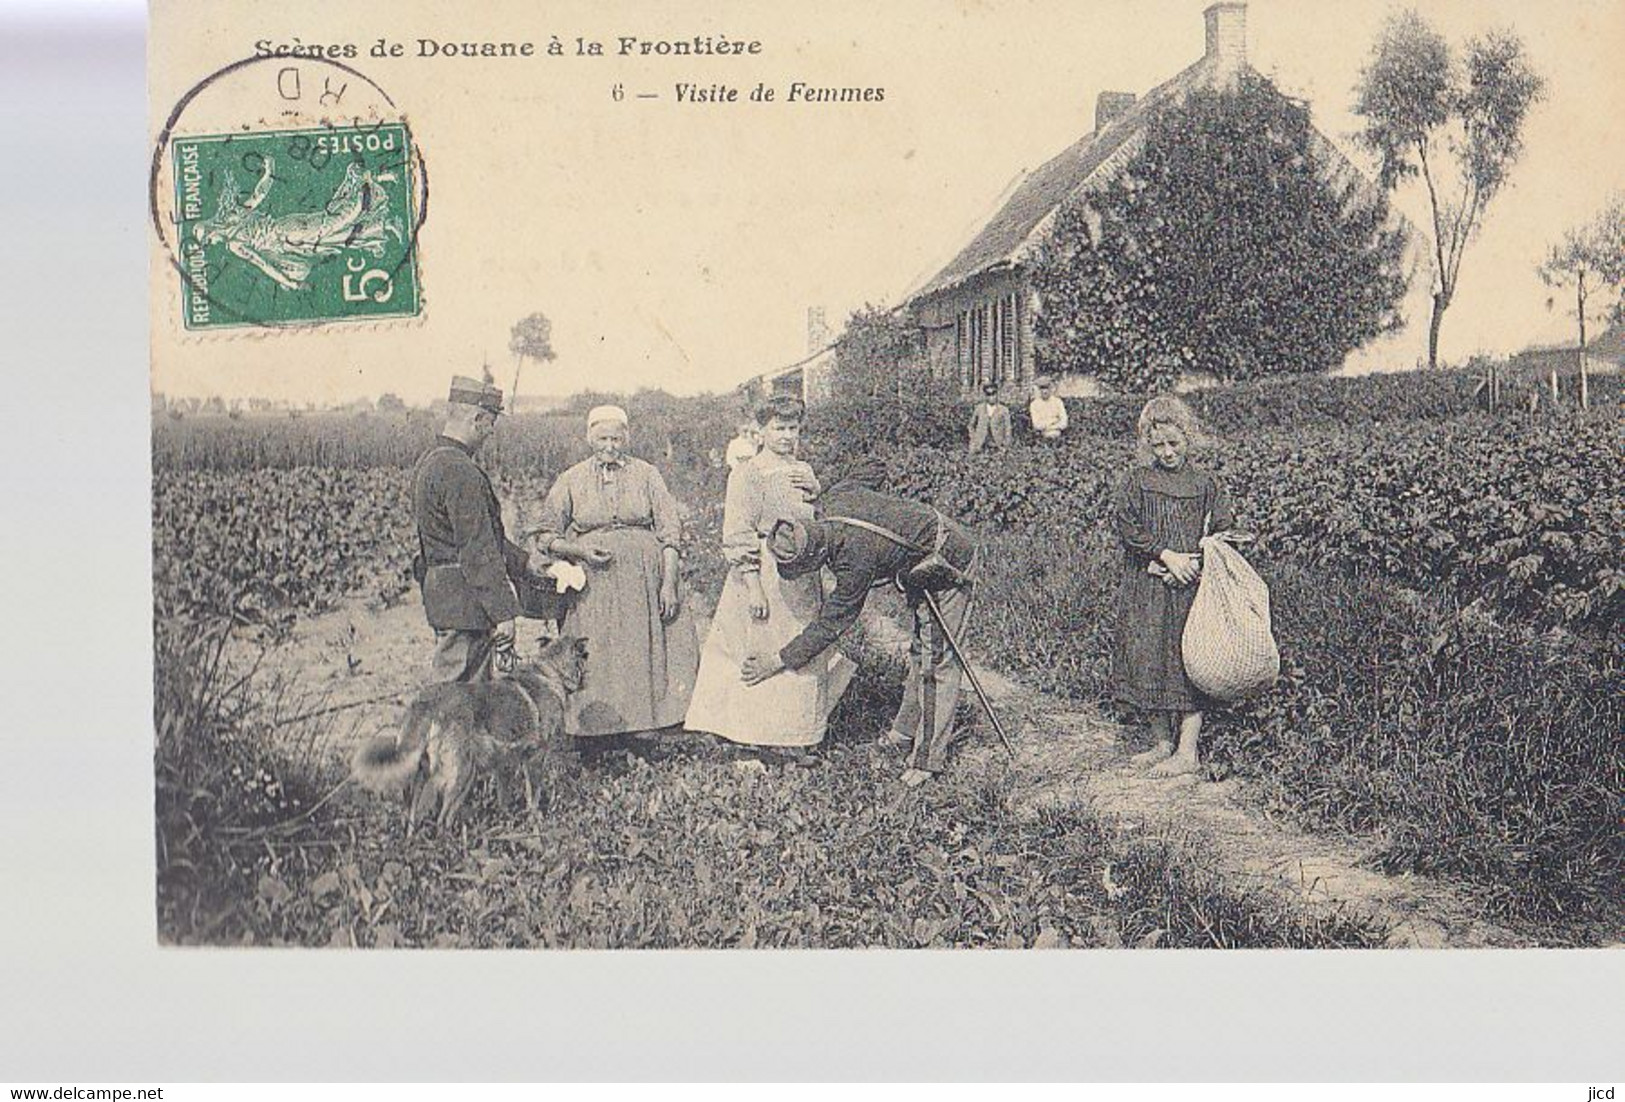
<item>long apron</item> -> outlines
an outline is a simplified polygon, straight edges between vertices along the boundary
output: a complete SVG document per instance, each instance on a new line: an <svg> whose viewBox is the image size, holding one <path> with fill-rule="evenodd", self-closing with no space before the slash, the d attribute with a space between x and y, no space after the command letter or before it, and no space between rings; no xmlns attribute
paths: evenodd
<svg viewBox="0 0 1625 1102"><path fill-rule="evenodd" d="M608 527L575 534L586 547L607 549L615 556L611 566L588 570L588 582L566 617L564 631L587 640L588 656L585 684L570 700L568 730L579 737L593 737L656 729L680 724L688 710L698 666L698 642L685 597L680 615L670 624L662 623L659 612L662 546L650 528Z"/></svg>

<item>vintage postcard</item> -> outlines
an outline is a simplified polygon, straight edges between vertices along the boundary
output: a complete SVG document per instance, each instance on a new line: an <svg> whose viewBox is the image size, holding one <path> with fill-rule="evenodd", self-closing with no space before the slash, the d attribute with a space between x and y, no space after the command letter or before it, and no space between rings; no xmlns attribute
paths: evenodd
<svg viewBox="0 0 1625 1102"><path fill-rule="evenodd" d="M904 0L894 3L209 3L154 0L148 17L157 930L162 944L368 948L1459 948L1617 945L1625 931L1619 821L1625 324L1624 5L1268 0Z"/></svg>

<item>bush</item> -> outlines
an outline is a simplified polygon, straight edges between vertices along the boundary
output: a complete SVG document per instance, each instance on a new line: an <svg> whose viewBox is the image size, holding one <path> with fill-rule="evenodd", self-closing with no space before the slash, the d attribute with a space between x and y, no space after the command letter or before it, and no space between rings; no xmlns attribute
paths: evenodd
<svg viewBox="0 0 1625 1102"><path fill-rule="evenodd" d="M1238 437L1262 430L1356 427L1453 420L1479 411L1485 401L1475 394L1482 372L1468 369L1271 380L1194 390L1181 395L1209 428L1222 437ZM808 425L809 442L817 451L814 461L837 465L878 450L920 446L959 452L967 448L971 403L951 393L896 406L877 407L869 402L829 402L812 407ZM1066 398L1070 426L1061 450L1091 450L1107 443L1131 439L1145 399L1128 395L1105 395L1091 398ZM1523 414L1531 388L1546 394L1540 381L1514 377L1505 382L1501 424L1510 435L1571 418L1572 401L1555 414L1543 396L1540 416ZM1593 377L1593 404L1606 416L1619 406L1625 375ZM1019 442L1028 440L1024 404L1013 408Z"/></svg>
<svg viewBox="0 0 1625 1102"><path fill-rule="evenodd" d="M1483 596L1501 609L1545 622L1606 626L1625 614L1625 571L1618 562L1616 533L1625 525L1625 472L1615 457L1625 451L1625 422L1605 414L1529 424L1514 434L1503 421L1475 415L1440 424L1415 422L1391 427L1377 435L1341 426L1253 434L1220 444L1209 460L1236 497L1240 524L1260 536L1256 552L1262 559L1290 559L1342 570L1374 569L1421 589L1446 585L1470 599ZM1129 461L1129 441L1072 438L1059 448L1022 448L994 456L928 447L877 449L896 492L930 502L968 522L1001 530L1047 532L1107 524L1113 487Z"/></svg>
<svg viewBox="0 0 1625 1102"><path fill-rule="evenodd" d="M291 611L322 612L351 597L387 607L396 603L410 590L409 567L417 546L407 469L292 468L241 472L155 471L153 486L154 587L161 611L225 615L240 623L283 625ZM687 512L681 550L689 591L716 596L725 570L720 553L723 473L709 468L692 472L672 489L676 496L701 503ZM493 480L499 499L518 511L535 511L552 480L532 473L499 473Z"/></svg>
<svg viewBox="0 0 1625 1102"><path fill-rule="evenodd" d="M1061 203L1031 262L1032 284L1043 305L1034 323L1041 371L1078 370L1122 390L1143 394L1170 388L1185 371L1200 371L1225 381L1330 370L1363 344L1400 326L1399 305L1405 291L1405 233L1390 227L1386 194L1336 179L1336 167L1325 163L1306 107L1282 96L1268 79L1249 72L1231 89L1204 89L1151 108L1143 144L1103 188L1080 191Z"/></svg>
<svg viewBox="0 0 1625 1102"><path fill-rule="evenodd" d="M236 849L248 830L291 818L314 806L331 777L319 765L310 746L279 752L270 745L264 720L279 694L277 686L254 683L253 672L230 669L225 659L231 621L220 617L201 621L165 615L155 624L154 651L157 900L159 933L171 939L207 938L216 922L238 902L254 898L253 859L240 861Z"/></svg>

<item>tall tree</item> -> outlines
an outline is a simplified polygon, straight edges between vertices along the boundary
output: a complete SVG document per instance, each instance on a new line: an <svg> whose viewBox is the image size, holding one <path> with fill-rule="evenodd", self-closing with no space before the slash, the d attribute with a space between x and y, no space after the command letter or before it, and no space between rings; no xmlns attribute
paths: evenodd
<svg viewBox="0 0 1625 1102"><path fill-rule="evenodd" d="M1152 113L1141 150L1103 190L1073 196L1060 206L1050 232L1033 257L1032 277L1041 302L1035 322L1039 363L1045 371L1087 373L1122 391L1141 392L1169 389L1186 371L1204 371L1226 381L1338 367L1353 348L1401 324L1398 309L1406 283L1403 231L1391 221L1385 191L1357 183L1340 184L1323 141L1313 131L1307 110L1256 73L1245 73L1233 88L1201 90Z"/></svg>
<svg viewBox="0 0 1625 1102"><path fill-rule="evenodd" d="M552 361L557 357L551 343L551 321L539 311L522 318L512 327L509 348L516 358L515 375L509 398L510 405L516 404L520 372L524 359L529 358L544 362Z"/></svg>
<svg viewBox="0 0 1625 1102"><path fill-rule="evenodd" d="M1439 335L1444 314L1454 299L1465 249L1481 227L1487 206L1503 187L1522 150L1522 133L1528 111L1544 95L1544 80L1530 67L1522 41L1512 31L1496 31L1468 40L1460 58L1441 34L1412 9L1389 17L1357 84L1355 111L1365 119L1361 139L1379 158L1381 183L1390 190L1411 177L1422 179L1430 205L1434 241L1432 305L1428 350L1429 366L1437 366Z"/></svg>
<svg viewBox="0 0 1625 1102"><path fill-rule="evenodd" d="M1617 323L1625 311L1625 192L1614 196L1607 205L1592 221L1568 231L1561 242L1553 247L1539 270L1540 277L1548 287L1573 289L1575 297L1574 313L1578 328L1578 342L1580 401L1583 409L1589 407L1589 381L1587 367L1587 320L1600 305L1607 308L1609 316Z"/></svg>

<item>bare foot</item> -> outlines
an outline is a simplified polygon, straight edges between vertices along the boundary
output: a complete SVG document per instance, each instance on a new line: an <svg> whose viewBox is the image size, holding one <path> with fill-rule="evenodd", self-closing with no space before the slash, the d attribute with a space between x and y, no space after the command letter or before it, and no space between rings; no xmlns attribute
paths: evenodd
<svg viewBox="0 0 1625 1102"><path fill-rule="evenodd" d="M905 786L912 788L916 788L931 780L934 774L925 770L914 768L909 768L903 773L900 779Z"/></svg>
<svg viewBox="0 0 1625 1102"><path fill-rule="evenodd" d="M1140 753L1132 755L1129 760L1132 765L1143 768L1153 766L1169 758L1173 753L1174 748L1172 743L1168 741L1160 741L1150 749Z"/></svg>
<svg viewBox="0 0 1625 1102"><path fill-rule="evenodd" d="M905 749L912 745L913 740L910 736L902 734L894 729L889 729L875 741L880 747L888 749Z"/></svg>
<svg viewBox="0 0 1625 1102"><path fill-rule="evenodd" d="M1151 776L1168 778L1196 774L1200 768L1197 759L1193 756L1175 754L1151 768L1149 772Z"/></svg>

